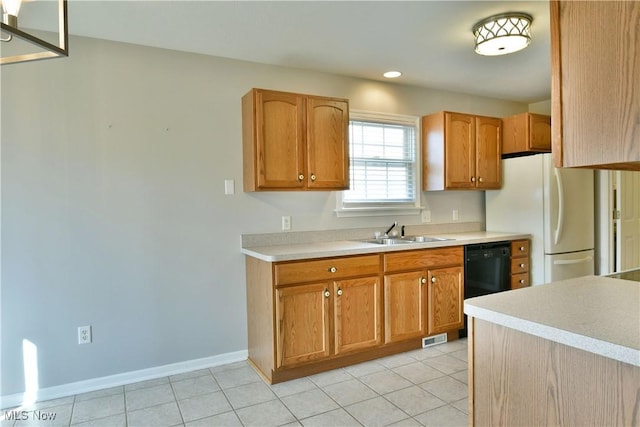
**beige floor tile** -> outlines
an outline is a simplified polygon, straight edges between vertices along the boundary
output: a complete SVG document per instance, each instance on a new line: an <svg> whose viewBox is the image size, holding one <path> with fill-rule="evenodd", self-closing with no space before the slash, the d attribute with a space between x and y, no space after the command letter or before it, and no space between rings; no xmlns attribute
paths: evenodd
<svg viewBox="0 0 640 427"><path fill-rule="evenodd" d="M417 386L413 386L408 388L396 391L385 395L384 397L406 413L412 416L446 405L446 403L432 394Z"/></svg>
<svg viewBox="0 0 640 427"><path fill-rule="evenodd" d="M178 405L184 422L188 422L231 411L232 409L226 398L222 392L218 391L210 394L201 395L178 401Z"/></svg>
<svg viewBox="0 0 640 427"><path fill-rule="evenodd" d="M361 426L361 424L342 408L339 408L334 410L320 414L301 420L301 424L305 427L315 427L338 426L344 427Z"/></svg>
<svg viewBox="0 0 640 427"><path fill-rule="evenodd" d="M261 382L256 382L243 385L238 387L227 389L224 392L228 400L234 409L237 409L276 399L277 397L270 387Z"/></svg>
<svg viewBox="0 0 640 427"><path fill-rule="evenodd" d="M169 383L169 377L164 377L128 384L124 386L125 392L134 391L140 389L149 387L153 387Z"/></svg>
<svg viewBox="0 0 640 427"><path fill-rule="evenodd" d="M348 412L357 420L365 426L384 426L406 419L408 415L382 397L378 397L373 399L368 400L350 405L344 408Z"/></svg>
<svg viewBox="0 0 640 427"><path fill-rule="evenodd" d="M448 354L428 359L428 365L448 375L449 375L469 368L467 363Z"/></svg>
<svg viewBox="0 0 640 427"><path fill-rule="evenodd" d="M468 417L467 415L452 407L447 405L424 413L413 417L423 425L429 427L468 427Z"/></svg>
<svg viewBox="0 0 640 427"><path fill-rule="evenodd" d="M108 417L90 420L77 424L72 424L71 427L116 427L127 427L127 422L126 415L123 413Z"/></svg>
<svg viewBox="0 0 640 427"><path fill-rule="evenodd" d="M302 419L338 408L338 404L334 401L321 390L319 388L294 395L288 396L281 399L283 403L287 406L291 413L295 415L297 419Z"/></svg>
<svg viewBox="0 0 640 427"><path fill-rule="evenodd" d="M171 402L165 404L138 410L127 412L128 427L162 427L164 426L169 427L183 424L183 421L176 402Z"/></svg>
<svg viewBox="0 0 640 427"><path fill-rule="evenodd" d="M465 371L460 371L450 375L452 377L459 381L465 383L463 384L468 384L468 370L463 370Z"/></svg>
<svg viewBox="0 0 640 427"><path fill-rule="evenodd" d="M111 395L120 394L124 392L124 386L116 386L118 387L113 387L80 394L76 395L75 402L78 402L93 399L100 397L110 396Z"/></svg>
<svg viewBox="0 0 640 427"><path fill-rule="evenodd" d="M444 401L449 403L468 397L468 389L466 385L450 377L447 376L429 381L420 385L420 387Z"/></svg>
<svg viewBox="0 0 640 427"><path fill-rule="evenodd" d="M202 427L223 426L228 427L243 426L236 414L232 411L221 414L216 415L185 423L185 427Z"/></svg>
<svg viewBox="0 0 640 427"><path fill-rule="evenodd" d="M210 370L208 368L202 369L169 376L169 380L172 382L178 381L182 381L187 379L196 378L202 376L210 376L211 374Z"/></svg>
<svg viewBox="0 0 640 427"><path fill-rule="evenodd" d="M402 353L391 356L385 357L380 359L376 359L376 363L377 363L391 369L397 367L415 362L417 360L410 356L405 353Z"/></svg>
<svg viewBox="0 0 640 427"><path fill-rule="evenodd" d="M237 369L246 367L250 367L250 364L245 360L246 361L241 361L228 364L225 364L217 366L210 367L209 370L212 374L219 372Z"/></svg>
<svg viewBox="0 0 640 427"><path fill-rule="evenodd" d="M409 387L413 385L411 382L390 370L386 370L361 377L359 380L380 394L386 394L400 389Z"/></svg>
<svg viewBox="0 0 640 427"><path fill-rule="evenodd" d="M283 397L318 388L315 384L307 378L302 378L275 384L270 386L273 392L279 397Z"/></svg>
<svg viewBox="0 0 640 427"><path fill-rule="evenodd" d="M212 375L206 375L202 376L194 377L178 381L172 382L173 390L178 401L199 395L208 394L218 391L220 391L220 387Z"/></svg>
<svg viewBox="0 0 640 427"><path fill-rule="evenodd" d="M279 400L273 400L271 401L244 408L236 411L237 414L244 426L250 427L255 426L261 426L265 427L276 426L280 426L288 423L292 423L296 421L295 417L291 413Z"/></svg>
<svg viewBox="0 0 640 427"><path fill-rule="evenodd" d="M237 369L225 370L214 373L214 376L219 385L223 389L230 388L254 382L262 382L261 377L249 366L245 366Z"/></svg>
<svg viewBox="0 0 640 427"><path fill-rule="evenodd" d="M175 397L171 385L167 383L156 386L144 388L131 391L125 393L126 411L131 411L150 407L175 401Z"/></svg>
<svg viewBox="0 0 640 427"><path fill-rule="evenodd" d="M334 370L328 371L313 375L308 378L318 386L321 387L331 384L333 384L344 381L349 380L354 378L346 370L342 369L336 369Z"/></svg>
<svg viewBox="0 0 640 427"><path fill-rule="evenodd" d="M421 349L411 351L406 353L407 355L416 359L420 361L424 360L443 355L445 353L437 349L438 346L432 346L434 347L429 347Z"/></svg>
<svg viewBox="0 0 640 427"><path fill-rule="evenodd" d="M414 384L418 384L437 378L444 376L445 374L438 370L431 367L426 363L420 362L415 362L410 364L394 368L392 371L400 375Z"/></svg>
<svg viewBox="0 0 640 427"><path fill-rule="evenodd" d="M372 398L377 396L377 393L357 379L353 379L342 382L326 386L322 388L325 392L327 394L340 405L344 406Z"/></svg>
<svg viewBox="0 0 640 427"><path fill-rule="evenodd" d="M77 400L74 405L71 423L79 423L93 419L109 417L110 416L125 412L124 392L120 393L78 402Z"/></svg>
<svg viewBox="0 0 640 427"><path fill-rule="evenodd" d="M469 413L468 401L468 397L455 402L451 403L451 407L452 406L464 413L467 414Z"/></svg>
<svg viewBox="0 0 640 427"><path fill-rule="evenodd" d="M450 355L465 362L465 363L468 362L468 351L467 349L463 349L461 350L455 351L448 353Z"/></svg>
<svg viewBox="0 0 640 427"><path fill-rule="evenodd" d="M433 347L445 353L449 353L454 351L465 350L468 348L468 343L467 338L459 339L457 340L449 341Z"/></svg>
<svg viewBox="0 0 640 427"><path fill-rule="evenodd" d="M382 371L388 368L375 361L375 360L346 367L344 369L346 372L355 377L359 377Z"/></svg>
<svg viewBox="0 0 640 427"><path fill-rule="evenodd" d="M405 419L389 425L389 427L422 427L422 425L418 421L413 418L407 418Z"/></svg>

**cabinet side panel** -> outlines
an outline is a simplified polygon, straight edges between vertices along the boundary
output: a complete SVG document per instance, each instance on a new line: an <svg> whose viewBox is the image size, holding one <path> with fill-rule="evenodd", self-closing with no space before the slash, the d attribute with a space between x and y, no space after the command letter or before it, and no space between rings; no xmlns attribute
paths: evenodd
<svg viewBox="0 0 640 427"><path fill-rule="evenodd" d="M563 166L563 156L562 131L563 116L562 93L562 55L560 41L561 36L560 19L560 2L557 0L550 0L550 29L551 59L551 93L552 97L551 108L552 112L551 131L551 140L554 165L559 168Z"/></svg>
<svg viewBox="0 0 640 427"><path fill-rule="evenodd" d="M271 381L275 355L274 340L274 317L272 271L271 263L266 262L246 256L247 320L248 328L248 351L249 359L260 369L267 379Z"/></svg>
<svg viewBox="0 0 640 427"><path fill-rule="evenodd" d="M255 96L255 89L253 89L242 97L242 121L243 143L243 187L244 191L256 191L256 177L255 173L256 169L255 130L255 106L254 102Z"/></svg>
<svg viewBox="0 0 640 427"><path fill-rule="evenodd" d="M640 368L484 321L473 319L473 392L473 424L478 425L638 425L640 418L640 408L638 404L640 377Z"/></svg>
<svg viewBox="0 0 640 427"><path fill-rule="evenodd" d="M444 190L445 164L444 117L444 113L442 112L422 117L422 187L424 191L433 190Z"/></svg>
<svg viewBox="0 0 640 427"><path fill-rule="evenodd" d="M627 162L640 162L640 85L638 81L640 70L640 2L629 1L613 2L593 2L567 1L560 3L560 38L561 58L563 163L565 167L574 167Z"/></svg>

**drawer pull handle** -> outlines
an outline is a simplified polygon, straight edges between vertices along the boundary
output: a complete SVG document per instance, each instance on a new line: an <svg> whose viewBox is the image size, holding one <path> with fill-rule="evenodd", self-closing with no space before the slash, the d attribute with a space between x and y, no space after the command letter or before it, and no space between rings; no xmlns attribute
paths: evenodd
<svg viewBox="0 0 640 427"><path fill-rule="evenodd" d="M342 289L338 288L337 293L338 296L342 296L343 292Z"/></svg>
<svg viewBox="0 0 640 427"><path fill-rule="evenodd" d="M329 290L325 289L324 293L324 297L327 298L329 298L330 294Z"/></svg>
<svg viewBox="0 0 640 427"><path fill-rule="evenodd" d="M337 272L337 268L335 267L331 267L327 270L332 273L333 273Z"/></svg>
<svg viewBox="0 0 640 427"><path fill-rule="evenodd" d="M425 284L427 283L427 279L424 277L422 277L421 280L421 284Z"/></svg>
<svg viewBox="0 0 640 427"><path fill-rule="evenodd" d="M431 278L431 282L434 283L436 283L437 280L435 276Z"/></svg>

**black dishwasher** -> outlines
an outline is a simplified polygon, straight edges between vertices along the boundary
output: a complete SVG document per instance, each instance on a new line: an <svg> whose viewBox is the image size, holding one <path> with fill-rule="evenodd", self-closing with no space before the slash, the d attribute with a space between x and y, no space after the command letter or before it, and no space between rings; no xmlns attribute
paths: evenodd
<svg viewBox="0 0 640 427"><path fill-rule="evenodd" d="M470 245L465 246L464 253L465 257L464 268L464 299L509 290L511 285L510 245L509 241L496 242ZM466 336L467 324L467 319L465 314L465 328L461 331L460 336Z"/></svg>

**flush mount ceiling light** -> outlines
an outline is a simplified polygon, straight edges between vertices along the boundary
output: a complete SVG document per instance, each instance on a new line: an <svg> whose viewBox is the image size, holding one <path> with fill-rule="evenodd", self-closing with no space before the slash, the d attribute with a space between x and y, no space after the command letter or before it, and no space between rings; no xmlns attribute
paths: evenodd
<svg viewBox="0 0 640 427"><path fill-rule="evenodd" d="M523 49L529 45L531 39L530 32L531 23L533 19L530 15L523 13L503 13L505 14L494 15L476 23L473 27L473 33L475 37L475 52L481 55L490 56L502 55L512 53Z"/></svg>
<svg viewBox="0 0 640 427"><path fill-rule="evenodd" d="M59 57L68 56L68 46L67 0L48 1L28 1L28 6L22 4L23 0L2 0L2 19L0 23L1 33L0 40L3 44L1 50L0 65ZM32 13L33 15L40 14L42 19L46 18L57 23L58 31L58 45L28 32L18 27L18 14L22 6L27 6L22 8L25 15Z"/></svg>

